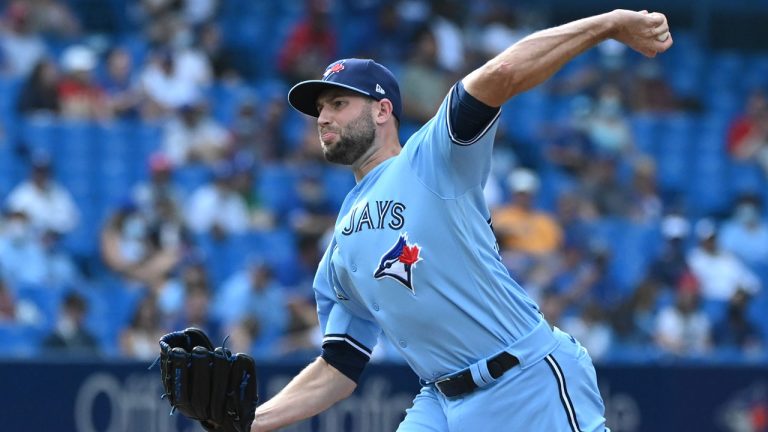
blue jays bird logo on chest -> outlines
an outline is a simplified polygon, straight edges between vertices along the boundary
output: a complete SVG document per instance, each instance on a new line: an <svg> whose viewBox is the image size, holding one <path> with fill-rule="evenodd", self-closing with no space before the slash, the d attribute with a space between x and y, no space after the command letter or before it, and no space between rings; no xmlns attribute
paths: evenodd
<svg viewBox="0 0 768 432"><path fill-rule="evenodd" d="M394 246L381 257L378 267L374 274L374 278L379 279L386 277L392 278L402 284L413 293L415 293L412 281L412 272L415 265L422 260L421 256L421 249L417 243L409 244L407 233L402 233Z"/></svg>

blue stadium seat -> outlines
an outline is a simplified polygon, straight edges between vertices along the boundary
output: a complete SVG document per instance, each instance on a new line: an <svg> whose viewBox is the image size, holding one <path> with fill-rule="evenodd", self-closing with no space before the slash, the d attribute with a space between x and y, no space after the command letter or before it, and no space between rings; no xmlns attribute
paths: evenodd
<svg viewBox="0 0 768 432"><path fill-rule="evenodd" d="M174 183L180 187L186 195L193 193L198 188L211 180L211 173L209 168L203 165L186 165L175 170L174 169L173 176Z"/></svg>
<svg viewBox="0 0 768 432"><path fill-rule="evenodd" d="M298 177L297 173L287 167L277 164L270 164L262 167L256 180L258 194L265 206L279 216L284 215L298 207L300 203L296 188Z"/></svg>
<svg viewBox="0 0 768 432"><path fill-rule="evenodd" d="M3 350L2 355L9 357L30 358L34 356L38 353L44 334L41 330L32 326L12 323L6 323L0 322L0 346L3 346Z"/></svg>
<svg viewBox="0 0 768 432"><path fill-rule="evenodd" d="M349 169L336 167L329 167L323 171L323 180L324 188L329 199L336 211L340 208L347 194L356 184L354 176Z"/></svg>
<svg viewBox="0 0 768 432"><path fill-rule="evenodd" d="M47 116L35 116L24 119L20 124L20 137L24 145L28 146L31 151L47 152L50 156L54 154L54 143L56 142L57 124L54 118Z"/></svg>
<svg viewBox="0 0 768 432"><path fill-rule="evenodd" d="M650 114L636 114L629 117L629 122L635 144L638 149L643 153L651 155L657 154L658 142L658 138L661 128L661 117Z"/></svg>

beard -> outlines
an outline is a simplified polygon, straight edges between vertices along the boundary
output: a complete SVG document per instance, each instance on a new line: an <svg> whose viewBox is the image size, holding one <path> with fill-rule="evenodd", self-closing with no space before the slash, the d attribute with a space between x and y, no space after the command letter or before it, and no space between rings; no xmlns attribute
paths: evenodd
<svg viewBox="0 0 768 432"><path fill-rule="evenodd" d="M369 111L363 110L359 116L347 125L341 132L339 140L335 145L323 147L323 152L327 161L334 163L345 165L351 165L363 156L372 146L375 139L376 133L375 125Z"/></svg>

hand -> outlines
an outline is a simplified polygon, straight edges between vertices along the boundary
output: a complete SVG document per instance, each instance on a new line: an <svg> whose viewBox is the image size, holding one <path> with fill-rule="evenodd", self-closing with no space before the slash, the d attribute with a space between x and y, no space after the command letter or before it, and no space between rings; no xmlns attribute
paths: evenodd
<svg viewBox="0 0 768 432"><path fill-rule="evenodd" d="M669 32L669 26L666 18L663 14L655 12L651 13L644 11L637 12L626 10L616 10L611 13L612 20L616 28L613 37L617 41L621 42L644 55L652 58L657 54L665 51L671 47L673 41L670 33L664 41L658 39Z"/></svg>

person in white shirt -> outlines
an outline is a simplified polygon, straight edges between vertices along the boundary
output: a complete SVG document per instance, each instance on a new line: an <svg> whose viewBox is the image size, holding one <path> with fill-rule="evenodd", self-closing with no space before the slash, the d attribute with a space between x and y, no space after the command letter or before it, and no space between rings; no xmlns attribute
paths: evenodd
<svg viewBox="0 0 768 432"><path fill-rule="evenodd" d="M698 281L690 275L682 279L678 289L675 303L662 309L656 319L655 341L662 350L678 355L693 355L705 353L711 348L711 322L699 305Z"/></svg>
<svg viewBox="0 0 768 432"><path fill-rule="evenodd" d="M52 169L50 157L46 154L33 155L31 162L32 168L30 179L18 185L12 190L7 199L7 205L10 210L22 212L28 216L32 225L40 232L51 231L61 234L65 234L73 230L79 222L79 212L70 193L64 188L51 179Z"/></svg>
<svg viewBox="0 0 768 432"><path fill-rule="evenodd" d="M694 248L688 255L687 260L692 272L699 281L701 294L703 299L727 302L737 291L742 290L749 294L754 294L760 290L760 282L757 276L737 257L733 254L720 248L717 241L717 229L713 221L705 218L696 224L695 231L700 243L698 247Z"/></svg>
<svg viewBox="0 0 768 432"><path fill-rule="evenodd" d="M203 185L194 192L190 198L187 208L187 224L192 231L199 234L210 233L216 235L239 234L247 230L249 223L249 218L247 206L244 200L234 189L232 183L235 171L230 164L223 163L216 166L213 171L213 182Z"/></svg>
<svg viewBox="0 0 768 432"><path fill-rule="evenodd" d="M231 140L227 130L208 115L203 104L196 102L182 107L177 118L172 119L166 126L163 141L163 151L166 157L176 166L197 162L201 162L211 164L220 161L223 157Z"/></svg>

